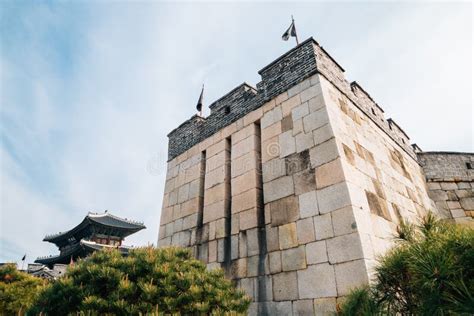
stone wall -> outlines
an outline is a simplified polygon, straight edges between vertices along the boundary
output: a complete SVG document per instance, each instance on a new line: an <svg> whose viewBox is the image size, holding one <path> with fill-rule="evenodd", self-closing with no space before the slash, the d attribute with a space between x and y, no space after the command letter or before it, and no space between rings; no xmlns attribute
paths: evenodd
<svg viewBox="0 0 474 316"><path fill-rule="evenodd" d="M431 199L435 202L438 209L448 218L453 218L456 222L469 224L474 226L474 154L470 153L429 152L418 153L418 158L425 174L429 191L428 193Z"/></svg>
<svg viewBox="0 0 474 316"><path fill-rule="evenodd" d="M385 120L382 110L358 84L346 82L343 70L318 43L310 38L260 71L262 79L255 89L244 83L211 105L211 115L206 118L195 116L170 133L168 166L158 242L160 246L176 245L192 248L196 257L206 263L210 269L219 267L254 299L249 314L276 315L323 315L336 310L337 303L353 288L369 282L375 258L391 246L396 227L401 218L416 221L429 210L437 211L428 196L423 174L407 136L392 120Z"/></svg>

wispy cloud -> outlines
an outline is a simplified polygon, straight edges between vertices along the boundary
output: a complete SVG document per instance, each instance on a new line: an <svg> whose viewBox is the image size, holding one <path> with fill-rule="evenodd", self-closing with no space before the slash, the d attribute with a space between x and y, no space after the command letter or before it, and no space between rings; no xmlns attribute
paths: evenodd
<svg viewBox="0 0 474 316"><path fill-rule="evenodd" d="M206 102L210 103L244 81L255 84L259 81L257 71L294 45L281 41L280 36L288 25L290 12L295 15L301 38L313 36L346 68L349 78L359 80L377 100L410 134L423 149L472 150L472 80L470 70L472 50L470 41L472 36L470 4L425 4L413 6L393 4L277 4L226 3L92 2L70 3L2 2L0 25L1 47L0 71L1 137L1 203L0 260L18 260L26 252L29 259L56 252L54 247L40 241L45 234L69 229L80 221L87 211L102 211L106 209L120 216L144 221L148 228L129 238L128 243L138 245L156 243L163 190L168 132L192 115L202 82L206 83ZM457 119L462 123L451 129Z"/></svg>

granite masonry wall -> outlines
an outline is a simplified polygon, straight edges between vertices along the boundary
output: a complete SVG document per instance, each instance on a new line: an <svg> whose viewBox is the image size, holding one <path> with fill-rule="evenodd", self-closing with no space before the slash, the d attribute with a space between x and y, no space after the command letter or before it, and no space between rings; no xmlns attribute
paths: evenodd
<svg viewBox="0 0 474 316"><path fill-rule="evenodd" d="M385 120L383 111L359 85L345 81L344 71L314 39L309 39L261 70L262 81L254 88L246 84L241 85L211 105L211 114L206 118L194 116L169 134L169 158L158 242L160 246L180 246L192 248L195 256L207 264L209 269L220 268L254 299L249 315L325 315L336 310L337 303L353 288L369 282L376 256L383 253L392 245L393 235L401 218L416 221L429 210L437 212L434 202L428 197L424 174L406 134L393 120Z"/></svg>
<svg viewBox="0 0 474 316"><path fill-rule="evenodd" d="M448 218L453 218L455 222L467 224L474 227L474 154L469 153L431 152L420 152L418 156L420 163L424 170L426 177L430 198L435 202L438 209Z"/></svg>

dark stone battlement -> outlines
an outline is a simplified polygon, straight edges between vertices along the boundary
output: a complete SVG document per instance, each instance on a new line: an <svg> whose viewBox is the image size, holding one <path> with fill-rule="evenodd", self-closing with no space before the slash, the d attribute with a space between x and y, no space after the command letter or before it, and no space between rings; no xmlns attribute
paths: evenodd
<svg viewBox="0 0 474 316"><path fill-rule="evenodd" d="M245 83L240 85L210 105L211 114L205 118L195 115L168 134L169 140L168 159L173 159L193 146L263 105L263 104L308 78L317 73L321 74L383 130L412 157L417 159L413 149L409 144L409 139L403 130L390 119L386 120L383 115L384 111L357 82L350 83L345 79L344 70L313 38L309 38L259 71L262 79L255 88Z"/></svg>

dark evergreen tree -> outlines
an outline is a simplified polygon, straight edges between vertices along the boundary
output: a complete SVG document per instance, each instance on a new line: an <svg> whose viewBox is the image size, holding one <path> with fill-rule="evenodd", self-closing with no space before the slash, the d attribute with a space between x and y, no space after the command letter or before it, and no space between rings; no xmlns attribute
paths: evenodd
<svg viewBox="0 0 474 316"><path fill-rule="evenodd" d="M200 261L193 259L189 250L178 248L157 249L149 247L130 251L129 255L125 257L115 250L98 251L86 259L79 261L69 268L66 275L40 294L31 312L36 314L42 312L48 315L64 315L82 313L95 315L114 314L112 315L169 314L195 315L200 314L245 313L251 300L240 290L235 289L231 281L225 279L222 269L207 271L206 266Z"/></svg>

